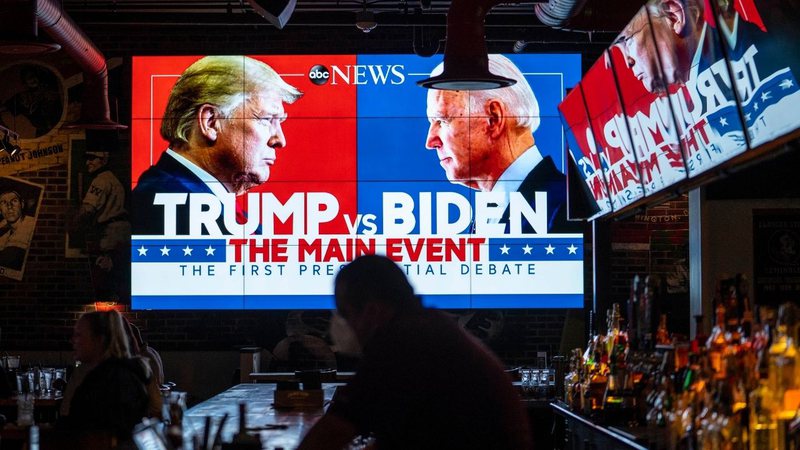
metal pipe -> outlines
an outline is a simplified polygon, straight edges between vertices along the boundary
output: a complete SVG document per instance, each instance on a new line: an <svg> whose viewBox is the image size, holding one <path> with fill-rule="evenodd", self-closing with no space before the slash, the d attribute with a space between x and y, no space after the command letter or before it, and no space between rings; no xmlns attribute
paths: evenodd
<svg viewBox="0 0 800 450"><path fill-rule="evenodd" d="M538 19L544 24L556 28L560 28L566 25L569 20L573 18L582 9L588 0L549 0L547 3L535 5L535 13Z"/></svg>
<svg viewBox="0 0 800 450"><path fill-rule="evenodd" d="M128 127L111 121L108 97L108 72L105 57L63 9L60 2L56 0L37 0L36 5L36 15L38 26L43 30L56 42L61 45L63 50L80 66L83 72L84 90L81 109L81 116L78 123L67 125L66 128L111 129L120 129Z"/></svg>

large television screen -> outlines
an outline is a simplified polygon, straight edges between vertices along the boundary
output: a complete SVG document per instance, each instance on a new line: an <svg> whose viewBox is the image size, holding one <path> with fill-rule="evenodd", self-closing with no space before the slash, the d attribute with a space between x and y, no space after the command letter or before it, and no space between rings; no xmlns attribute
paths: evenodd
<svg viewBox="0 0 800 450"><path fill-rule="evenodd" d="M134 57L132 63L132 309L333 309L333 280L340 267L361 254L385 254L403 269L426 305L442 308L583 308L583 223L566 220L565 137L556 106L580 78L580 56L563 54L490 55L490 69L520 81L513 87L489 91L430 91L416 85L440 65L442 56L425 58L414 55L303 55L204 57L200 56ZM295 100L294 88L303 94Z"/></svg>
<svg viewBox="0 0 800 450"><path fill-rule="evenodd" d="M598 154L606 173L607 189L615 212L643 196L649 196L704 173L719 169L720 165L750 150L767 149L778 139L796 135L800 126L800 88L797 81L800 74L800 10L796 3L776 0L649 0L631 20L612 45L580 81L581 90L573 90L560 108L566 123L577 126L589 115L593 140L576 134L586 132L585 126L569 128L570 154L576 164L593 162L587 155ZM595 204L598 217L610 211L603 207L604 195L593 169L584 173L585 190L574 190L576 194ZM586 112L579 109L581 102L585 104Z"/></svg>

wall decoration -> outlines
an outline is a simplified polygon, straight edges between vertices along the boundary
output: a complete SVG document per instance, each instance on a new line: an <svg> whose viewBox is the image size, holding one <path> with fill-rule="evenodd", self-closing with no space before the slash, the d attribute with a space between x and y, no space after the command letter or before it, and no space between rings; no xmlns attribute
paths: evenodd
<svg viewBox="0 0 800 450"><path fill-rule="evenodd" d="M0 154L0 175L15 175L20 173L33 171L66 163L69 139L72 134L81 135L81 131L66 132L60 129L74 108L68 101L70 88L80 81L73 76L65 75L62 71L50 65L38 61L27 60L16 62L0 67L0 124L19 134L19 146L23 150L13 156L4 152Z"/></svg>
<svg viewBox="0 0 800 450"><path fill-rule="evenodd" d="M0 221L0 275L17 280L21 280L23 276L29 247L33 236L43 193L45 187L19 179L10 177L0 177Z"/></svg>
<svg viewBox="0 0 800 450"><path fill-rule="evenodd" d="M69 202L71 214L75 215L80 207L84 195L88 187L87 175L85 169L84 155L86 147L86 140L83 138L74 138L69 141L70 152L68 163L69 182L67 195ZM67 230L65 242L65 256L68 258L84 258L88 256L87 251L86 237L84 233L71 228Z"/></svg>
<svg viewBox="0 0 800 450"><path fill-rule="evenodd" d="M61 76L49 67L38 63L27 62L13 65L0 71L0 91L0 124L15 130L24 139L29 139L41 137L53 131L62 121L65 111L65 93Z"/></svg>
<svg viewBox="0 0 800 450"><path fill-rule="evenodd" d="M765 209L753 211L754 299L755 303L762 305L768 305L776 307L785 302L796 302L800 294L800 209Z"/></svg>

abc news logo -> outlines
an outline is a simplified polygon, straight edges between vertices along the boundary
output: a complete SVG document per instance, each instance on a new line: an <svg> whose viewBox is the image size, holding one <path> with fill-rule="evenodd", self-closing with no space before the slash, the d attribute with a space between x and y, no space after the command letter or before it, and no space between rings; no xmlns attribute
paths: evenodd
<svg viewBox="0 0 800 450"><path fill-rule="evenodd" d="M316 85L323 85L329 83L332 85L344 84L353 85L365 85L369 84L384 85L388 84L393 85L402 85L405 81L404 66L399 64L391 65L346 65L342 67L333 64L330 69L324 65L320 64L316 64L309 69L308 76L309 80Z"/></svg>
<svg viewBox="0 0 800 450"><path fill-rule="evenodd" d="M313 83L317 85L321 85L326 84L329 80L330 76L330 72L326 66L318 64L313 66L310 70L308 74L309 80Z"/></svg>

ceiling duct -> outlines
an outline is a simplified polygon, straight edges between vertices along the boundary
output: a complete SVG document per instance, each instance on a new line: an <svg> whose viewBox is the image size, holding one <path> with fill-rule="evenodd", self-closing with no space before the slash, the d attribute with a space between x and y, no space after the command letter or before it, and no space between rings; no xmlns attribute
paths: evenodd
<svg viewBox="0 0 800 450"><path fill-rule="evenodd" d="M639 10L643 4L643 0L621 0L614 2L614 8L609 8L606 0L550 0L546 3L536 4L534 10L536 16L540 22L553 28L571 31L594 32L619 32Z"/></svg>
<svg viewBox="0 0 800 450"><path fill-rule="evenodd" d="M55 42L61 45L63 49L82 69L84 85L80 119L76 123L68 124L63 128L102 129L124 129L128 127L115 122L110 119L110 111L108 97L108 71L105 59L103 55L77 25L63 10L59 0L39 0L32 3L36 4L36 17L39 27L47 33Z"/></svg>
<svg viewBox="0 0 800 450"><path fill-rule="evenodd" d="M266 19L279 29L283 29L288 22L296 6L297 0L248 0L248 2L255 12Z"/></svg>
<svg viewBox="0 0 800 450"><path fill-rule="evenodd" d="M485 38L485 18L490 9L498 4L503 3L503 0L453 0L447 15L447 31L444 56L443 73L417 82L424 88L459 90L480 90L504 87L514 84L515 80L499 76L491 73L488 67L488 50Z"/></svg>
<svg viewBox="0 0 800 450"><path fill-rule="evenodd" d="M0 17L2 17L2 25L0 29L0 54L15 55L32 55L48 53L60 49L60 45L50 42L45 42L39 39L35 10L36 0L1 0L0 5Z"/></svg>
<svg viewBox="0 0 800 450"><path fill-rule="evenodd" d="M535 5L535 13L538 19L545 25L555 28L561 28L568 24L570 20L580 13L587 0L550 0L546 3L540 3Z"/></svg>

